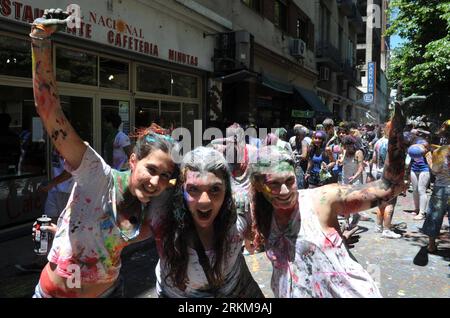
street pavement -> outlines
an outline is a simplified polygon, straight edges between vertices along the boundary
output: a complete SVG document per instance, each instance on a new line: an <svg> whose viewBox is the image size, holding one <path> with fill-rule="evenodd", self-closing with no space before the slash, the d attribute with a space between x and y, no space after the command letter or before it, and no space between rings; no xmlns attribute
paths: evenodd
<svg viewBox="0 0 450 318"><path fill-rule="evenodd" d="M383 296L391 298L411 298L450 297L450 236L448 232L448 221L445 217L437 254L430 254L426 252L427 237L418 231L424 222L414 220L412 194L408 192L406 197L399 196L394 216L393 223L399 225L398 233L402 233L402 238L398 239L381 238L381 234L374 232L375 218L374 209L366 211L371 220L367 221L360 221L356 237L357 241L350 244L350 251L362 266L372 274L379 286ZM40 273L22 273L15 268L14 264L25 264L33 261L34 256L31 236L24 236L0 243L0 297L14 298L19 297L31 297ZM125 292L127 297L142 298L156 298L155 285L155 275L154 270L158 259L154 243L151 239L128 247L123 251L123 262L122 273L125 280ZM264 252L245 256L249 268L267 298L273 298L273 294L270 288L271 267Z"/></svg>

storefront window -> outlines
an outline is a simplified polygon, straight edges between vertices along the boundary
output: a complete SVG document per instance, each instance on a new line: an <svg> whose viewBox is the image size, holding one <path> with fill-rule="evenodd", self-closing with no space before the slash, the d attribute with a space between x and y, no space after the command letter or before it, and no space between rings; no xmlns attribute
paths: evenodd
<svg viewBox="0 0 450 318"><path fill-rule="evenodd" d="M100 57L100 86L103 87L119 89L128 90L129 86L129 64L122 62L113 60L106 58Z"/></svg>
<svg viewBox="0 0 450 318"><path fill-rule="evenodd" d="M180 103L174 102L170 102L162 101L161 104L161 117L160 124L164 128L166 128L172 130L176 128L181 126L181 107Z"/></svg>
<svg viewBox="0 0 450 318"><path fill-rule="evenodd" d="M179 96L191 98L197 98L197 78L192 76L183 75L175 73L172 73L172 84L173 82L172 90L172 94L175 96Z"/></svg>
<svg viewBox="0 0 450 318"><path fill-rule="evenodd" d="M60 47L56 47L56 75L57 81L97 86L97 56L83 52Z"/></svg>
<svg viewBox="0 0 450 318"><path fill-rule="evenodd" d="M71 124L74 128L77 133L83 140L89 142L92 146L93 142L93 99L86 97L64 96L60 96L62 109Z"/></svg>
<svg viewBox="0 0 450 318"><path fill-rule="evenodd" d="M155 123L159 124L160 113L159 112L159 101L155 100L151 100L135 99L135 124L136 128L143 128L147 127L151 125L151 123Z"/></svg>
<svg viewBox="0 0 450 318"><path fill-rule="evenodd" d="M146 67L142 66L137 66L137 87L138 91L160 94L166 95L170 95L171 91L171 76L170 72Z"/></svg>
<svg viewBox="0 0 450 318"><path fill-rule="evenodd" d="M200 119L199 118L199 105L197 104L185 103L183 105L182 120L183 118L183 127L184 127L190 130L191 134L191 136L194 136L194 120Z"/></svg>
<svg viewBox="0 0 450 318"><path fill-rule="evenodd" d="M43 202L45 202L45 195L37 191L38 186L46 179L46 153L47 149L46 138L41 120L35 109L32 88L28 88L5 86L0 86L0 207L0 228L2 228L32 220L42 213Z"/></svg>
<svg viewBox="0 0 450 318"><path fill-rule="evenodd" d="M27 77L31 78L31 72L32 68L31 63L31 43L28 41L16 38L0 35L0 74L5 75L23 77Z"/></svg>
<svg viewBox="0 0 450 318"><path fill-rule="evenodd" d="M101 99L101 132L102 136L101 147L101 154L107 163L113 166L114 142L118 131L123 131L127 136L130 132L129 113L129 101L121 100Z"/></svg>

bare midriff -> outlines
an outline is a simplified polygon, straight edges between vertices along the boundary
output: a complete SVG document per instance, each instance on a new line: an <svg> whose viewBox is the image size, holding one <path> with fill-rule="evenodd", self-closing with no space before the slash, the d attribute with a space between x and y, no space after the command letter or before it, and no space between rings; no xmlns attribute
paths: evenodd
<svg viewBox="0 0 450 318"><path fill-rule="evenodd" d="M41 288L44 293L56 298L95 298L100 296L114 284L114 281L106 283L81 283L81 288L70 288L68 283L68 279L60 276L56 272L56 264L52 263L48 263L43 270L41 274L39 283Z"/></svg>

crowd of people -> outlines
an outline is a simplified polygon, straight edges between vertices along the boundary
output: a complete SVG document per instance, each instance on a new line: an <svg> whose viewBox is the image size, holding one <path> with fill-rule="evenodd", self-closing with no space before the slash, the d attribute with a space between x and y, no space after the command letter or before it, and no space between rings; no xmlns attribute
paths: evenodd
<svg viewBox="0 0 450 318"><path fill-rule="evenodd" d="M236 123L227 128L225 138L213 140L210 144L185 153L181 162L176 162L174 154L180 153L179 144L162 128L154 124L135 133L126 171L123 162L116 170L88 144L81 139L61 110L52 64L50 35L65 25L67 14L59 10L46 10L43 18L36 20L32 27L33 85L37 111L60 156L64 158L66 175L74 179L71 194L58 219L55 237L33 297L122 297L123 283L120 277L121 253L125 246L153 237L156 243L159 259L156 269L158 297L229 297L258 298L264 296L248 269L243 255L244 247L250 252L264 250L273 267L271 287L276 297L382 297L378 287L369 273L352 257L347 245L345 231L352 231L365 210L376 207L380 209L377 225L385 238L398 238L390 226L396 197L405 191L405 181L411 179L418 217L426 214L426 198L423 194L432 172L436 177L429 211L426 216L424 231L430 238L429 251L433 250L446 210L450 183L448 142L440 146L434 145L416 129L408 131L402 103L396 103L393 116L382 132L369 125L358 127L344 122L335 127L332 119L326 119L317 130L295 124L292 137L284 127L276 129L263 138L247 138L241 126ZM442 137L450 137L448 120L441 128Z"/></svg>

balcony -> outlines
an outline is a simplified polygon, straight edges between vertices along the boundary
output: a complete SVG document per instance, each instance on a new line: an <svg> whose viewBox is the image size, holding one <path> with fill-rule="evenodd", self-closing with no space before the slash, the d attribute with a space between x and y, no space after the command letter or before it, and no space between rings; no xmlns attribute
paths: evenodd
<svg viewBox="0 0 450 318"><path fill-rule="evenodd" d="M346 16L348 16L352 14L352 10L353 2L352 0L337 0L338 9Z"/></svg>
<svg viewBox="0 0 450 318"><path fill-rule="evenodd" d="M316 44L316 62L323 64L329 67L334 71L340 71L341 67L339 50L335 47L328 41L321 41Z"/></svg>
<svg viewBox="0 0 450 318"><path fill-rule="evenodd" d="M363 29L363 25L364 25L362 17L357 6L353 4L352 7L352 12L348 17L349 22L350 26L351 26L357 30L357 33L360 33L366 31L364 30Z"/></svg>

